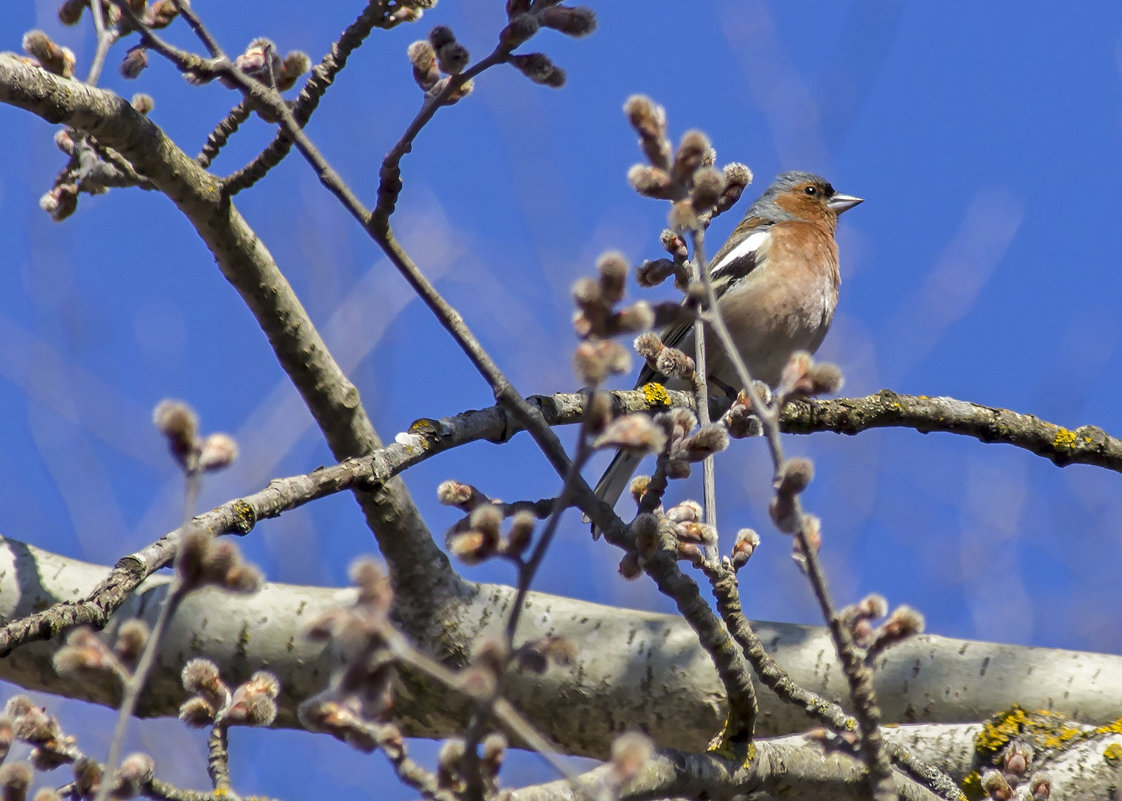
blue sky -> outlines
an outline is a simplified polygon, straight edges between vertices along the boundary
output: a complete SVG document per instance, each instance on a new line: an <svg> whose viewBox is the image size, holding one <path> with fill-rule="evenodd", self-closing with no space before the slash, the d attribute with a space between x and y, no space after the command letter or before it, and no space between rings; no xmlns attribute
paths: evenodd
<svg viewBox="0 0 1122 801"><path fill-rule="evenodd" d="M1122 174L1122 5L1063 15L1047 3L764 2L616 2L595 5L601 29L579 42L545 31L531 42L569 72L561 92L535 86L509 67L485 73L471 98L439 113L403 164L405 187L396 221L400 238L525 394L572 390L569 286L607 249L618 248L636 262L656 256L666 208L630 192L624 174L640 156L620 109L628 94L644 92L666 107L674 138L690 127L708 132L722 161L745 161L758 176L751 197L784 169L814 170L867 203L845 216L839 233L843 278L838 316L820 354L842 365L849 395L889 389L1000 405L1070 427L1091 423L1120 435L1122 228L1117 222ZM206 483L205 507L258 488L273 476L306 472L331 459L252 320L197 237L165 198L134 190L83 199L74 218L54 225L36 204L63 162L46 123L7 107L0 110L0 244L6 256L0 283L0 533L65 554L107 564L174 527L179 510L177 476L150 424L150 411L163 396L185 397L200 411L205 427L236 432L244 455L235 471ZM932 634L1115 652L1122 646L1117 619L1122 563L1122 495L1116 474L1085 467L1057 468L1031 454L949 435L887 429L860 435L789 438L789 450L815 458L818 470L806 504L824 519L824 556L839 603L876 591L923 610ZM265 182L237 199L356 383L384 439L413 420L490 405L492 393L436 322L299 159L293 155ZM449 24L476 58L490 51L503 20L501 1L444 2L417 24L374 34L329 93L308 132L359 195L372 205L380 160L420 105L403 50L435 24ZM760 443L741 442L721 460L721 529L755 526L765 539L743 582L746 609L753 617L816 623L812 596L764 514L770 473ZM342 495L263 524L242 545L275 581L342 584L349 559L375 548L352 500ZM507 500L555 495L558 479L524 436L504 447L481 444L430 461L405 476L438 535L456 516L434 504L435 485L453 476ZM225 4L198 2L196 8L231 53L259 34L318 59L360 4ZM618 556L571 517L546 563L539 589L644 608L668 608L651 587L616 577ZM159 59L134 83L115 74L118 49L102 84L126 96L145 90L157 100L151 117L191 154L235 98L218 84L192 89ZM75 50L82 74L94 49L90 30L58 28L53 2L9 9L7 49L29 28L41 27ZM316 748L354 782L381 776L380 766L306 734L256 741L247 748ZM299 769L269 758L269 766L243 765L243 791L302 797ZM265 124L251 120L214 167L233 171L272 137ZM502 566L467 570L472 579L509 581ZM714 224L709 238L718 243L735 222L739 208ZM168 38L195 46L178 25Z"/></svg>

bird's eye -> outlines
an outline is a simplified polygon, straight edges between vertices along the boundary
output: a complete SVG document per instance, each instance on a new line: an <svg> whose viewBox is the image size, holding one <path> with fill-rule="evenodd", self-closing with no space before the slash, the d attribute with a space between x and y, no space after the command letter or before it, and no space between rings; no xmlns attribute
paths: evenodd
<svg viewBox="0 0 1122 801"><path fill-rule="evenodd" d="M816 186L812 185L807 185L804 189L805 194L809 196L814 196L818 194L818 190Z"/></svg>

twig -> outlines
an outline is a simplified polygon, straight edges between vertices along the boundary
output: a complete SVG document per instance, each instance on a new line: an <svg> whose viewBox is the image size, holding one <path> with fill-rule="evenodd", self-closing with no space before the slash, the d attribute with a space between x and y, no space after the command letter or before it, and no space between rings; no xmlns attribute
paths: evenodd
<svg viewBox="0 0 1122 801"><path fill-rule="evenodd" d="M552 512L535 545L530 557L519 571L517 590L512 610L505 629L505 634L508 651L514 651L514 639L519 619L523 610L524 602L534 578L557 531L562 514L569 506L575 483L592 452L586 441L588 431L587 413L578 436L577 449L570 470L564 479L562 489L554 504Z"/></svg>
<svg viewBox="0 0 1122 801"><path fill-rule="evenodd" d="M497 677L493 691L476 706L464 734L465 756L469 773L469 793L478 796L482 794L477 748L495 706L502 700L514 655L516 630L533 580L555 535L563 513L569 506L574 484L592 452L587 441L590 405L586 403L586 411L577 440L577 450L570 468L564 479L562 489L554 502L551 513L539 536L529 559L520 563L516 592L504 632L507 658L503 671ZM584 395L588 399L596 389L592 389Z"/></svg>
<svg viewBox="0 0 1122 801"><path fill-rule="evenodd" d="M853 730L858 722L838 705L796 683L767 651L744 613L740 602L736 572L725 563L705 563L702 568L710 582L718 610L730 633L751 665L757 677L782 700L806 712L808 717L839 734ZM897 743L886 743L893 760L919 781L948 801L959 801L962 791L951 778L932 765L923 761Z"/></svg>
<svg viewBox="0 0 1122 801"><path fill-rule="evenodd" d="M131 678L125 687L106 760L105 773L100 784L94 801L106 801L115 785L115 779L119 770L120 753L128 723L133 713L154 662L158 650L157 646L172 615L186 594L183 583L177 577L173 584L148 637L144 650Z"/></svg>
<svg viewBox="0 0 1122 801"><path fill-rule="evenodd" d="M212 58L224 58L225 54L216 40L194 12L188 0L172 0L174 6L206 48Z"/></svg>
<svg viewBox="0 0 1122 801"><path fill-rule="evenodd" d="M571 782L578 791L583 792L577 784L578 773L556 756L557 748L549 742L504 699L499 699L494 706L494 715L516 738L543 757L559 775ZM461 685L456 674L416 649L395 629L388 634L387 641L396 657L405 664L427 675L452 689L460 689Z"/></svg>
<svg viewBox="0 0 1122 801"><path fill-rule="evenodd" d="M698 315L693 324L694 329L695 347L697 410L699 425L704 427L710 424L708 381L705 346L705 323L702 316ZM703 460L703 491L705 522L716 529L717 523L716 498L715 457L711 453ZM693 239L695 281L701 282L701 272L708 276L710 267L704 255L704 229L698 229ZM705 548L705 559L716 560L718 553L717 543L713 543ZM710 301L715 302L711 296Z"/></svg>
<svg viewBox="0 0 1122 801"><path fill-rule="evenodd" d="M732 640L723 622L703 600L696 582L680 570L677 563L677 541L675 536L660 525L657 549L643 563L643 570L653 578L659 590L673 600L679 612L694 631L701 645L712 661L724 688L729 707L725 728L714 743L724 756L729 756L728 747L734 749L731 754L744 759L743 751L751 741L757 706L752 678L743 656Z"/></svg>
<svg viewBox="0 0 1122 801"><path fill-rule="evenodd" d="M300 93L292 110L293 117L302 128L307 124L322 98L333 83L335 76L344 68L351 53L361 45L376 26L387 29L396 25L386 13L391 4L388 0L370 0L354 22L347 27L313 71ZM270 144L247 165L223 179L223 189L229 197L252 186L263 178L274 167L278 165L291 150L292 140L281 129Z"/></svg>
<svg viewBox="0 0 1122 801"><path fill-rule="evenodd" d="M237 131L240 125L248 119L250 112L249 105L242 100L219 122L208 136L203 148L195 158L196 163L204 169L210 166L214 159L225 145L230 137Z"/></svg>
<svg viewBox="0 0 1122 801"><path fill-rule="evenodd" d="M402 136L383 160L379 173L380 178L375 209L369 216L367 227L372 233L387 228L402 187L400 176L400 162L412 149L412 144L416 137L441 107L447 105L448 99L465 83L489 68L506 61L510 51L500 45L486 57L459 74L450 76L439 92L426 98L420 110L408 126Z"/></svg>
<svg viewBox="0 0 1122 801"><path fill-rule="evenodd" d="M110 48L119 37L119 31L106 29L103 10L100 2L95 1L89 4L96 33L97 42L95 51L86 80L87 85L95 86L98 81Z"/></svg>
<svg viewBox="0 0 1122 801"><path fill-rule="evenodd" d="M888 801L897 797L890 763L887 757L879 727L880 715L872 679L872 670L864 665L848 630L836 613L829 595L825 576L817 557L816 549L807 536L798 495L793 497L794 513L800 522L794 535L805 559L805 569L822 614L830 632L853 698L861 742L862 755L869 769L870 788L878 801ZM740 380L762 425L776 472L785 462L780 434L778 409L766 407L761 398L752 389L752 378L717 307L712 281L708 273L704 271L702 278L708 301L710 320L736 370ZM696 230L691 232L696 252L701 234Z"/></svg>
<svg viewBox="0 0 1122 801"><path fill-rule="evenodd" d="M229 766L228 726L224 720L217 720L211 728L207 743L208 749L207 769L215 792L224 793L229 792L230 785Z"/></svg>

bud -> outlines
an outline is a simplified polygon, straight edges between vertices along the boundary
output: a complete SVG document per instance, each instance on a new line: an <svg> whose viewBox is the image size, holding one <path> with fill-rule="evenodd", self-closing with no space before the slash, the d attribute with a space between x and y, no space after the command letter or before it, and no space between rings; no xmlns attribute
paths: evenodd
<svg viewBox="0 0 1122 801"><path fill-rule="evenodd" d="M618 251L611 251L602 255L597 262L601 295L604 301L609 304L616 304L623 298L626 286L626 279L629 272L629 263L623 254Z"/></svg>
<svg viewBox="0 0 1122 801"><path fill-rule="evenodd" d="M703 164L711 149L708 137L702 132L698 130L689 130L683 137L676 153L672 173L675 180L684 185Z"/></svg>
<svg viewBox="0 0 1122 801"><path fill-rule="evenodd" d="M669 173L659 167L637 164L631 167L627 174L627 180L630 186L639 194L650 198L667 200L673 198L675 191L675 185Z"/></svg>
<svg viewBox="0 0 1122 801"><path fill-rule="evenodd" d="M309 56L301 51L292 51L285 56L276 79L276 88L280 91L286 91L294 86L297 80L311 68L311 61Z"/></svg>
<svg viewBox="0 0 1122 801"><path fill-rule="evenodd" d="M715 168L711 167L704 167L697 170L693 176L693 188L691 199L693 207L700 212L708 212L717 206L725 189L726 184L724 174Z"/></svg>
<svg viewBox="0 0 1122 801"><path fill-rule="evenodd" d="M472 485L453 480L448 480L441 483L437 489L438 501L443 505L454 506L465 512L469 512L481 504L491 502L487 496Z"/></svg>
<svg viewBox="0 0 1122 801"><path fill-rule="evenodd" d="M510 22L502 31L499 36L500 46L507 50L513 50L531 38L539 29L539 22L533 15L522 13L510 18Z"/></svg>
<svg viewBox="0 0 1122 801"><path fill-rule="evenodd" d="M459 74L467 65L470 59L469 51L460 43L453 41L437 49L437 64L444 73L451 75Z"/></svg>
<svg viewBox="0 0 1122 801"><path fill-rule="evenodd" d="M982 773L981 782L980 781L983 790L988 794L989 798L998 801L1007 801L1013 797L1013 790L1001 772L992 769L988 769Z"/></svg>
<svg viewBox="0 0 1122 801"><path fill-rule="evenodd" d="M734 570L738 570L746 564L760 543L760 539L758 534L752 529L746 528L738 531L736 540L731 557L731 564Z"/></svg>
<svg viewBox="0 0 1122 801"><path fill-rule="evenodd" d="M777 472L773 485L776 491L783 494L797 494L803 492L812 480L814 473L813 463L808 459L799 457L786 460Z"/></svg>
<svg viewBox="0 0 1122 801"><path fill-rule="evenodd" d="M816 363L811 368L808 375L812 383L810 394L816 395L823 394L834 394L841 390L844 383L844 377L839 367L831 363Z"/></svg>
<svg viewBox="0 0 1122 801"><path fill-rule="evenodd" d="M595 14L591 9L584 7L570 7L559 5L546 7L540 16L541 24L573 37L582 37L591 34L596 28L596 19Z"/></svg>
<svg viewBox="0 0 1122 801"><path fill-rule="evenodd" d="M174 0L156 0L149 8L145 14L143 20L148 27L156 30L164 28L172 23L178 15L179 11Z"/></svg>
<svg viewBox="0 0 1122 801"><path fill-rule="evenodd" d="M480 531L470 530L451 535L448 542L448 546L452 555L468 566L478 565L494 554L494 546L488 543L487 539Z"/></svg>
<svg viewBox="0 0 1122 801"><path fill-rule="evenodd" d="M200 728L211 725L215 720L217 710L208 702L197 696L193 696L185 701L181 706L178 713L179 719L192 728Z"/></svg>
<svg viewBox="0 0 1122 801"><path fill-rule="evenodd" d="M574 351L574 371L580 380L587 386L597 386L610 374L624 373L630 371L630 354L625 347L612 340L581 341Z"/></svg>
<svg viewBox="0 0 1122 801"><path fill-rule="evenodd" d="M22 47L27 54L35 58L43 69L65 78L72 78L74 74L75 58L74 54L69 48L58 45L47 34L40 30L32 30L25 34L22 41Z"/></svg>
<svg viewBox="0 0 1122 801"><path fill-rule="evenodd" d="M26 797L34 772L31 766L25 762L13 762L0 766L0 796L6 801L23 801Z"/></svg>
<svg viewBox="0 0 1122 801"><path fill-rule="evenodd" d="M549 57L543 53L537 52L536 53L513 55L508 59L511 64L533 82L555 88L560 88L564 85L566 78L565 71L555 66Z"/></svg>
<svg viewBox="0 0 1122 801"><path fill-rule="evenodd" d="M738 163L730 163L724 167L725 188L715 210L715 215L722 213L732 207L740 198L744 190L751 182L753 178L752 171L745 165Z"/></svg>
<svg viewBox="0 0 1122 801"><path fill-rule="evenodd" d="M632 779L645 765L650 760L654 749L652 741L644 735L636 732L629 732L618 737L612 742L610 759L611 763L613 780L620 785Z"/></svg>
<svg viewBox="0 0 1122 801"><path fill-rule="evenodd" d="M703 226L696 209L687 198L673 203L667 218L669 227L675 231L684 232L701 230Z"/></svg>
<svg viewBox="0 0 1122 801"><path fill-rule="evenodd" d="M154 777L154 760L147 754L138 752L129 755L122 761L119 772L120 779L128 784L133 785L139 788L151 782Z"/></svg>
<svg viewBox="0 0 1122 801"><path fill-rule="evenodd" d="M59 9L58 14L59 21L64 25L71 26L76 25L80 20L83 11L87 4L87 0L65 0Z"/></svg>
<svg viewBox="0 0 1122 801"><path fill-rule="evenodd" d="M235 59L235 66L247 75L260 82L267 85L275 85L276 77L280 74L282 67L282 61L273 42L266 38L260 37L253 40L242 54Z"/></svg>
<svg viewBox="0 0 1122 801"><path fill-rule="evenodd" d="M504 549L506 553L512 556L520 556L530 544L537 519L532 512L524 510L518 512L513 516Z"/></svg>
<svg viewBox="0 0 1122 801"><path fill-rule="evenodd" d="M447 789L452 788L462 783L461 774L461 761L465 754L465 744L463 740L458 738L450 738L442 746L438 755L437 781L439 787Z"/></svg>
<svg viewBox="0 0 1122 801"><path fill-rule="evenodd" d="M681 441L675 449L675 458L681 458L691 462L699 462L712 455L726 449L730 441L727 432L723 426L718 424L709 424Z"/></svg>
<svg viewBox="0 0 1122 801"><path fill-rule="evenodd" d="M633 95L627 99L624 105L624 111L631 125L643 139L659 138L664 135L666 122L665 111L648 97L640 95Z"/></svg>
<svg viewBox="0 0 1122 801"><path fill-rule="evenodd" d="M132 619L121 624L114 649L117 658L123 663L131 668L139 659L148 640L149 634L148 625L141 619Z"/></svg>
<svg viewBox="0 0 1122 801"><path fill-rule="evenodd" d="M147 115L154 109L154 99L149 95L145 93L135 93L132 97L130 101L131 106L139 113L143 115Z"/></svg>
<svg viewBox="0 0 1122 801"><path fill-rule="evenodd" d="M419 87L426 91L431 90L440 79L440 73L436 63L436 51L428 41L420 40L411 44L407 50L407 55L413 67L413 76Z"/></svg>
<svg viewBox="0 0 1122 801"><path fill-rule="evenodd" d="M696 375L696 366L693 359L678 348L664 347L657 356L654 367L657 372L670 378L674 378L685 381L693 381Z"/></svg>
<svg viewBox="0 0 1122 801"><path fill-rule="evenodd" d="M60 222L72 215L76 209L78 200L78 189L75 184L61 183L54 187L40 198L39 204L41 209L49 214L54 222Z"/></svg>
<svg viewBox="0 0 1122 801"><path fill-rule="evenodd" d="M428 40L433 48L437 50L449 44L455 43L456 39L454 34L450 27L443 25L439 25L433 27L428 36Z"/></svg>
<svg viewBox="0 0 1122 801"><path fill-rule="evenodd" d="M606 427L605 431L592 442L594 448L616 447L637 453L657 452L662 450L666 443L666 435L661 428L653 422L649 416L641 413L633 413L616 419Z"/></svg>
<svg viewBox="0 0 1122 801"><path fill-rule="evenodd" d="M504 759L507 746L507 741L504 735L498 732L493 732L484 739L482 745L481 767L485 774L493 779L498 773Z"/></svg>
<svg viewBox="0 0 1122 801"><path fill-rule="evenodd" d="M784 533L794 533L798 530L800 519L797 513L794 498L795 496L784 494L777 494L772 497L769 503L769 514L777 528Z"/></svg>
<svg viewBox="0 0 1122 801"><path fill-rule="evenodd" d="M182 464L186 464L188 457L195 451L198 429L198 419L193 409L183 401L167 399L159 403L153 412L153 424L167 438L169 447L173 455Z"/></svg>
<svg viewBox="0 0 1122 801"><path fill-rule="evenodd" d="M622 578L626 580L635 580L642 572L639 560L638 554L634 552L628 552L622 557L618 567L618 571Z"/></svg>
<svg viewBox="0 0 1122 801"><path fill-rule="evenodd" d="M234 462L238 455L238 445L232 436L226 433L219 432L208 435L204 440L201 447L198 466L200 470L211 472L225 468Z"/></svg>

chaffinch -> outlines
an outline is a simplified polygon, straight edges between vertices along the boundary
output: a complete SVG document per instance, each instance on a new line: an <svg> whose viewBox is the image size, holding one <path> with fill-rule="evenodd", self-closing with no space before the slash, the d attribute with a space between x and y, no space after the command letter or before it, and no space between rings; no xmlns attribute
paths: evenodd
<svg viewBox="0 0 1122 801"><path fill-rule="evenodd" d="M860 198L839 194L826 179L808 172L791 171L781 174L754 203L709 265L719 310L752 377L775 387L790 356L797 350L817 351L833 319L840 281L838 251L834 237L839 215L864 201ZM735 369L714 332L706 329L707 376L710 393L735 397L739 384ZM596 494L613 505L622 494L642 457L620 450L597 485ZM661 336L663 343L692 355L694 348L693 325L685 324L666 329ZM674 389L690 389L680 380L668 380L648 365L643 368L636 386L659 380Z"/></svg>

